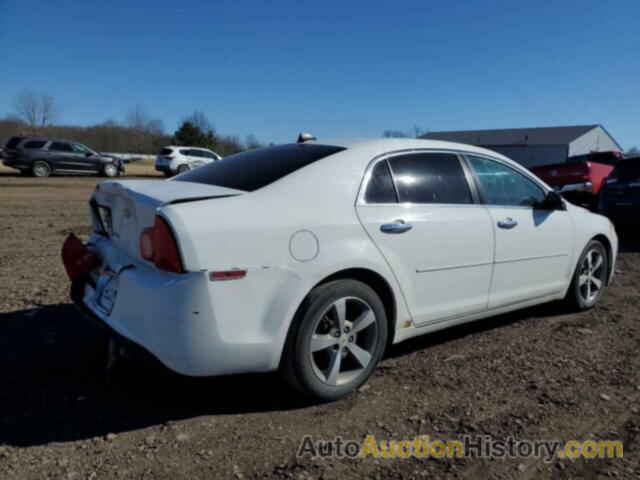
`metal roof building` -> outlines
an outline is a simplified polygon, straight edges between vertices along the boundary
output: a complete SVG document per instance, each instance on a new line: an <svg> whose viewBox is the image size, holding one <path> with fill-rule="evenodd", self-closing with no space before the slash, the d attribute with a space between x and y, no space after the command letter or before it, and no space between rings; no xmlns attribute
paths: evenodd
<svg viewBox="0 0 640 480"><path fill-rule="evenodd" d="M506 156L529 168L542 165L565 162L569 157L586 154L595 151L622 151L621 147L601 125L586 125L582 126L549 127L459 131L433 132L425 134L420 138L449 141L479 146L493 150Z"/></svg>

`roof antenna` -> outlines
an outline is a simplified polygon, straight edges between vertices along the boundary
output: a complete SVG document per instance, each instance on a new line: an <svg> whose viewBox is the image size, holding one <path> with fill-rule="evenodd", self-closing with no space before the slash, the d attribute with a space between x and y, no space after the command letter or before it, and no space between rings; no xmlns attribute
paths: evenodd
<svg viewBox="0 0 640 480"><path fill-rule="evenodd" d="M297 141L297 143L304 143L310 141L314 141L318 139L310 133L304 133L304 132L299 134Z"/></svg>

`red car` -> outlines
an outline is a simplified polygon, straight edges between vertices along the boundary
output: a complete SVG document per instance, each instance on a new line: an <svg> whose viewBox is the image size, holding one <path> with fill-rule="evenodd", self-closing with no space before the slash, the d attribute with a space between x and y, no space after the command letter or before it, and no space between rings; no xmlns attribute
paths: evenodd
<svg viewBox="0 0 640 480"><path fill-rule="evenodd" d="M561 194L574 203L583 204L591 208L596 208L598 195L606 179L613 170L616 162L624 158L622 153L617 151L608 151L606 152L593 152L587 155L578 156L569 158L566 163L547 165L531 168L531 171Z"/></svg>

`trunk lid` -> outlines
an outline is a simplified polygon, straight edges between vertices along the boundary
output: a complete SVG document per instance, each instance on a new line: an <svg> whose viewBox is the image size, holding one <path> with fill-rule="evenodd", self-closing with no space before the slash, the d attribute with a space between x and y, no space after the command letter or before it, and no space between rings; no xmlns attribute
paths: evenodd
<svg viewBox="0 0 640 480"><path fill-rule="evenodd" d="M145 228L153 226L156 213L158 209L165 205L221 197L235 196L246 192L227 188L189 182L182 182L147 180L126 180L122 181L107 181L99 183L91 200L93 221L96 229L102 225L110 239L114 244L128 254L136 257L140 257L139 244L140 235Z"/></svg>

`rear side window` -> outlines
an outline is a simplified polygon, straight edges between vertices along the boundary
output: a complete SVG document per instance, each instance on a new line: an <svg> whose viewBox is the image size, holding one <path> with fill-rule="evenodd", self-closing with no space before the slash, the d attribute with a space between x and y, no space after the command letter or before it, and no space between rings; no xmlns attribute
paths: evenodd
<svg viewBox="0 0 640 480"><path fill-rule="evenodd" d="M397 203L397 198L391 174L386 160L382 160L376 164L371 172L371 176L368 182L365 194L365 202L370 204L383 203Z"/></svg>
<svg viewBox="0 0 640 480"><path fill-rule="evenodd" d="M200 157L204 157L202 151L194 149L189 150L189 156Z"/></svg>
<svg viewBox="0 0 640 480"><path fill-rule="evenodd" d="M27 141L23 146L23 148L28 149L41 149L46 143L46 141Z"/></svg>
<svg viewBox="0 0 640 480"><path fill-rule="evenodd" d="M422 204L472 204L473 200L466 177L459 160L455 154L443 153L418 153L393 157L389 161L396 186L400 202L406 202Z"/></svg>
<svg viewBox="0 0 640 480"><path fill-rule="evenodd" d="M160 150L160 155L169 155L173 153L173 150L169 148L164 148Z"/></svg>
<svg viewBox="0 0 640 480"><path fill-rule="evenodd" d="M54 142L49 146L49 150L53 151L68 152L72 152L72 148L70 144L66 143L58 142Z"/></svg>
<svg viewBox="0 0 640 480"><path fill-rule="evenodd" d="M286 144L258 149L229 156L219 161L209 163L203 166L180 175L174 181L181 181L201 183L226 187L243 191L251 192L270 184L293 172L314 162L344 150L342 147L313 144ZM322 181L327 179L318 179Z"/></svg>
<svg viewBox="0 0 640 480"><path fill-rule="evenodd" d="M468 156L469 161L475 172L480 185L484 203L491 205L512 206L527 206L532 207L544 201L546 195L543 189L526 176L512 168L499 162L482 157Z"/></svg>
<svg viewBox="0 0 640 480"><path fill-rule="evenodd" d="M192 150L186 149L180 149L179 151L181 155L188 156L190 155L190 151Z"/></svg>
<svg viewBox="0 0 640 480"><path fill-rule="evenodd" d="M5 148L8 149L13 149L17 148L18 144L20 143L21 139L20 137L11 137L7 142L5 145Z"/></svg>

